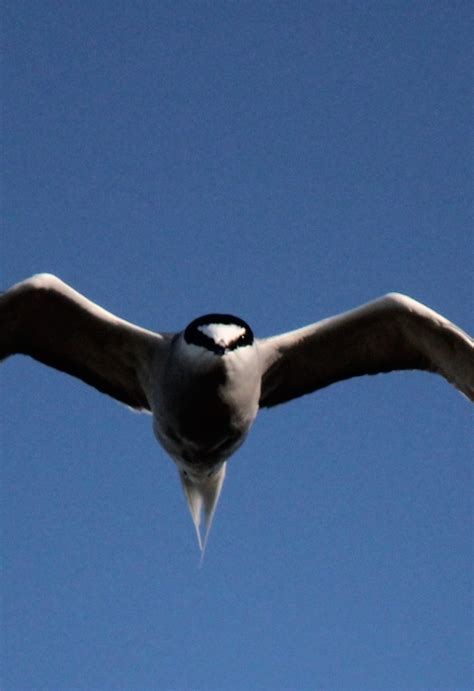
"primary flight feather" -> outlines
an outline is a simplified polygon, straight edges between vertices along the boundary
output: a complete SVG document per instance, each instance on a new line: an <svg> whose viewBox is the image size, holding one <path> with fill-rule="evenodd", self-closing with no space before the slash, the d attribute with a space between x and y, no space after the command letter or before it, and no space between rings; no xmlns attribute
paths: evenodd
<svg viewBox="0 0 474 691"><path fill-rule="evenodd" d="M203 551L224 480L227 460L243 442L260 408L278 405L347 378L396 370L420 369L439 374L474 401L474 341L458 327L436 312L406 296L392 293L351 311L284 334L264 339L255 338L250 326L240 318L225 314L210 314L197 318L182 331L175 333L156 333L136 326L115 316L89 300L53 275L39 274L14 286L0 296L0 360L18 352L76 377L134 409L152 412L155 435L177 466L200 546ZM204 537L201 530L202 514L206 525Z"/></svg>

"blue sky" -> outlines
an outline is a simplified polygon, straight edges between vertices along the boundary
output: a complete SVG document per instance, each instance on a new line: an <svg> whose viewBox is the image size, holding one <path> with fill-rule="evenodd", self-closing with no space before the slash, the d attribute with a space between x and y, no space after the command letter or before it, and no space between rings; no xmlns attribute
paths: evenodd
<svg viewBox="0 0 474 691"><path fill-rule="evenodd" d="M4 88L1 283L4 288L38 271L52 271L102 306L147 328L174 331L206 311L229 311L244 317L260 337L282 332L359 305L392 289L408 293L474 333L472 282L472 9L469 2L322 2L27 2L3 6ZM246 443L231 460L202 570L193 529L174 467L153 439L150 417L137 415L79 382L19 356L2 365L2 586L2 690L13 691L271 690L471 689L473 568L472 517L472 407L440 378L420 372L351 380L260 415Z"/></svg>

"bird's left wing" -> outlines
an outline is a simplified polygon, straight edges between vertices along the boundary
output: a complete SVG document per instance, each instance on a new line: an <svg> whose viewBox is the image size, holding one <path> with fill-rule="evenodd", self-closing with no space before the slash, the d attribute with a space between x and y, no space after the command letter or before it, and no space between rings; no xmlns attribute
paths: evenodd
<svg viewBox="0 0 474 691"><path fill-rule="evenodd" d="M16 285L0 296L0 360L16 353L28 355L45 364L79 378L97 389L138 410L150 410L150 382L152 362L165 348L167 340L166 335L151 332L136 326L113 315L89 300L56 277L49 274L39 274Z"/></svg>
<svg viewBox="0 0 474 691"><path fill-rule="evenodd" d="M406 296L393 293L353 310L294 331L258 341L263 371L260 407L276 405L327 386L338 381L366 374L374 374L396 370L419 369L440 374L474 401L474 341L458 327L424 305Z"/></svg>

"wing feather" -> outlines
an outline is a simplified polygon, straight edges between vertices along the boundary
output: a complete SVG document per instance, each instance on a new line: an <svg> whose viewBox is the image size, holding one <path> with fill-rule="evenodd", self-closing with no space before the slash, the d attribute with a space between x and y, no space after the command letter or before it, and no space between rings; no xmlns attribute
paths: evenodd
<svg viewBox="0 0 474 691"><path fill-rule="evenodd" d="M420 369L440 374L474 401L474 343L472 338L442 316L418 302L404 295L392 293L356 309L291 332L259 341L259 348L263 362L262 392L260 402L261 407L273 406L314 391L339 381L358 376L399 370Z"/></svg>
<svg viewBox="0 0 474 691"><path fill-rule="evenodd" d="M27 355L45 364L74 376L131 407L140 410L150 410L149 385L152 361L163 349L165 341L164 335L145 330L118 318L87 299L56 277L49 274L39 274L16 285L0 296L0 360L16 353Z"/></svg>

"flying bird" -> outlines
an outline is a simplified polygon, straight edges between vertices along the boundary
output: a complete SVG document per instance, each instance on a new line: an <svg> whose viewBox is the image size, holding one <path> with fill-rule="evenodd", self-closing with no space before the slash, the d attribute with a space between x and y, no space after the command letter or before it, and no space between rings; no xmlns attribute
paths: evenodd
<svg viewBox="0 0 474 691"><path fill-rule="evenodd" d="M203 553L224 480L227 460L243 444L260 408L272 407L348 378L397 370L419 369L439 374L474 401L474 341L458 327L436 312L407 296L391 293L355 309L296 330L268 338L256 338L251 328L243 319L227 314L209 314L196 318L182 331L175 333L149 331L119 318L94 303L51 274L39 274L15 285L0 296L0 360L14 354L23 354L76 377L134 409L152 413L156 438L176 464L195 528L200 549Z"/></svg>

